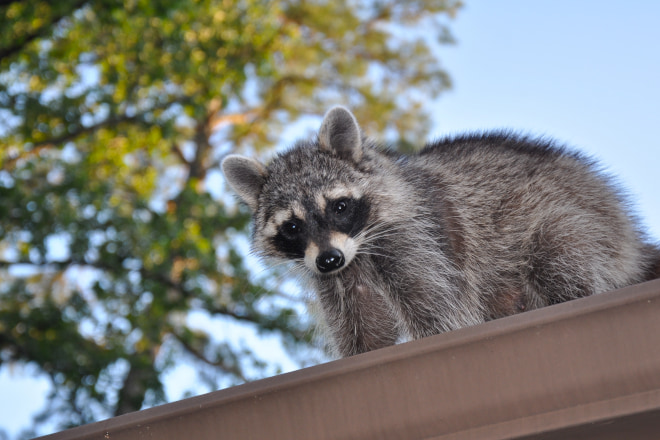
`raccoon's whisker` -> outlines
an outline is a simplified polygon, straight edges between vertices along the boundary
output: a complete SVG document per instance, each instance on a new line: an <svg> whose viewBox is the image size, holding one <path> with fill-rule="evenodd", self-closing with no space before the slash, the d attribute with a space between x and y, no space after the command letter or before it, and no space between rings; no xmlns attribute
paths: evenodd
<svg viewBox="0 0 660 440"><path fill-rule="evenodd" d="M307 276L307 270L303 268L298 265L291 265L286 272L282 273L278 278L282 282L293 279L301 285L305 285Z"/></svg>
<svg viewBox="0 0 660 440"><path fill-rule="evenodd" d="M392 256L375 252L365 251L358 251L356 255L363 255L380 257L388 259L388 258L392 258Z"/></svg>
<svg viewBox="0 0 660 440"><path fill-rule="evenodd" d="M367 231L363 234L360 236L366 239L373 240L378 239L384 237L396 236L399 232L398 230L394 229L383 229L385 230L375 231Z"/></svg>
<svg viewBox="0 0 660 440"><path fill-rule="evenodd" d="M308 270L303 261L299 260L297 260L288 268L288 272L294 273L298 276L303 275L305 275Z"/></svg>
<svg viewBox="0 0 660 440"><path fill-rule="evenodd" d="M270 263L265 267L263 267L261 271L259 271L258 275L260 275L264 273L265 272L275 270L281 267L285 267L289 265L291 265L291 261L283 260L285 261L277 261L273 260L268 262Z"/></svg>
<svg viewBox="0 0 660 440"><path fill-rule="evenodd" d="M386 237L396 236L399 232L398 228L389 227L385 228L379 225L375 225L370 228L367 228L358 234L356 237L357 240L363 240L366 242L375 240Z"/></svg>
<svg viewBox="0 0 660 440"><path fill-rule="evenodd" d="M301 259L292 261L288 260L271 260L268 266L264 268L255 275L260 276L269 271L273 271L283 267L286 269L282 272L277 274L279 279L292 278L299 280L305 277L307 269Z"/></svg>

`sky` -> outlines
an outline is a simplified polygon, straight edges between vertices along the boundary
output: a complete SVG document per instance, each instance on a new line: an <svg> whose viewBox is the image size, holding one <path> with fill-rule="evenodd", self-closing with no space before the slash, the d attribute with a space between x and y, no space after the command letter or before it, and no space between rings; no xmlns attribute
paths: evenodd
<svg viewBox="0 0 660 440"><path fill-rule="evenodd" d="M509 128L528 134L552 137L597 159L628 193L641 223L655 241L660 241L660 177L660 141L656 134L660 123L660 2L649 0L614 1L522 0L466 0L466 5L450 25L458 44L441 48L439 54L443 65L453 79L453 88L431 104L434 125L431 138L468 131ZM17 367L12 370L0 368L0 427L13 437L19 429L29 425L32 414L42 408L48 388L45 378L35 379L35 369Z"/></svg>
<svg viewBox="0 0 660 440"><path fill-rule="evenodd" d="M443 95L433 107L434 127L432 136L468 131L508 128L535 135L548 136L596 158L627 192L641 223L655 241L660 241L660 140L657 136L660 118L660 2L649 0L616 1L522 0L468 0L451 27L458 44L441 48L440 55L444 66L453 78L453 89Z"/></svg>

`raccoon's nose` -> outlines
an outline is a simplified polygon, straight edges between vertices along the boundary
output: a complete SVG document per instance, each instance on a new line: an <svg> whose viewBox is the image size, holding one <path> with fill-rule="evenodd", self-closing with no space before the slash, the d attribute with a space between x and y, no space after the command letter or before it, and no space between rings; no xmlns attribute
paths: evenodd
<svg viewBox="0 0 660 440"><path fill-rule="evenodd" d="M345 261L343 253L339 249L333 249L324 252L317 257L316 262L317 267L319 271L323 273L327 273L340 268L343 266Z"/></svg>

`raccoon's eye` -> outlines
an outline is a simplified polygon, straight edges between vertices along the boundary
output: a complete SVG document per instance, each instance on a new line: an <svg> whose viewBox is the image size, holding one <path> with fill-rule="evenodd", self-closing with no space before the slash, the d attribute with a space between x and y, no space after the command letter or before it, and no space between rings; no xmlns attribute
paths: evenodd
<svg viewBox="0 0 660 440"><path fill-rule="evenodd" d="M347 199L343 199L336 201L333 206L333 211L338 215L344 214L348 209L349 204L349 200Z"/></svg>
<svg viewBox="0 0 660 440"><path fill-rule="evenodd" d="M281 226L281 231L286 237L291 238L295 237L300 234L301 230L302 230L301 225L294 221L290 221L285 223Z"/></svg>

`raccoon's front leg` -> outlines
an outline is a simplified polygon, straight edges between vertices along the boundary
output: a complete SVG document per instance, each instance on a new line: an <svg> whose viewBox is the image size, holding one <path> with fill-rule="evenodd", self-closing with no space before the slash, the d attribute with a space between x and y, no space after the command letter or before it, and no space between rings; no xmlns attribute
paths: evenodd
<svg viewBox="0 0 660 440"><path fill-rule="evenodd" d="M412 339L417 339L485 322L482 305L477 292L464 286L451 279L437 276L438 271L429 273L426 277L411 278L403 277L396 280L390 279L392 287L388 290L392 297L392 302L399 313L407 331Z"/></svg>
<svg viewBox="0 0 660 440"><path fill-rule="evenodd" d="M381 293L374 289L372 285L361 283L349 283L339 278L332 278L320 283L319 296L326 323L332 336L335 348L340 356L345 357L396 344L399 335L399 328L394 312Z"/></svg>

